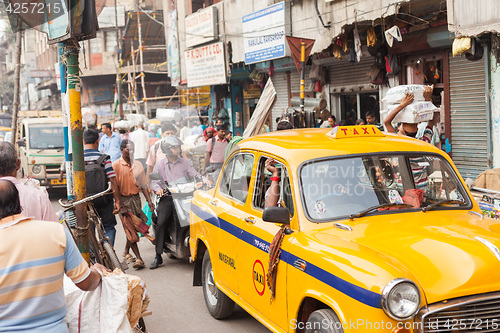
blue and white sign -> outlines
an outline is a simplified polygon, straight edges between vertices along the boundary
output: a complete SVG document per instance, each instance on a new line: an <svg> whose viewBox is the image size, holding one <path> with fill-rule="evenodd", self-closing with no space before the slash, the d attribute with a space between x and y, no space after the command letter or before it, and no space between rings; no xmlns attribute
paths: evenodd
<svg viewBox="0 0 500 333"><path fill-rule="evenodd" d="M264 9L242 17L243 25L243 32L245 59L245 64L250 64L284 57L290 54L285 36L289 35L291 30L290 19L290 9L289 2L281 2Z"/></svg>

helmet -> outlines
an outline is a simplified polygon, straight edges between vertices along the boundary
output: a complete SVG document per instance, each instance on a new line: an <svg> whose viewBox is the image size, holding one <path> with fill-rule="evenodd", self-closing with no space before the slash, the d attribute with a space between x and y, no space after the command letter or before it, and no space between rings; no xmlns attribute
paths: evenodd
<svg viewBox="0 0 500 333"><path fill-rule="evenodd" d="M174 136L168 136L160 140L160 145L162 152L168 156L172 155L172 152L170 148L176 146L180 146L184 143L178 138Z"/></svg>

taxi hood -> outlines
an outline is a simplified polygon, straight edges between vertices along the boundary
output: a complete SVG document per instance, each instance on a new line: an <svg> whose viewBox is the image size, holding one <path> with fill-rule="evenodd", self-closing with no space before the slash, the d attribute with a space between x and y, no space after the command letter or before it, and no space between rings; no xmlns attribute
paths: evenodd
<svg viewBox="0 0 500 333"><path fill-rule="evenodd" d="M463 211L439 211L404 213L368 216L344 223L352 227L352 231L340 231L335 227L318 231L312 237L327 246L330 241L339 236L346 240L357 244L368 253L378 253L380 260L379 265L391 265L400 275L393 278L403 277L410 278L422 287L428 304L446 299L500 290L500 251L495 255L495 247L500 249L500 224L495 220L481 217L471 212Z"/></svg>

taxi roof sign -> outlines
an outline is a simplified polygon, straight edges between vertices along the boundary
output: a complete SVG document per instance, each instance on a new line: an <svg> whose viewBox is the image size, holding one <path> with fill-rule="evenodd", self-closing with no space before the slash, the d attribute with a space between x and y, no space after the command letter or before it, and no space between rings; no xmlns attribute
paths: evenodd
<svg viewBox="0 0 500 333"><path fill-rule="evenodd" d="M327 133L328 136L338 139L346 138L363 137L382 137L386 136L374 125L362 125L360 126L337 126Z"/></svg>

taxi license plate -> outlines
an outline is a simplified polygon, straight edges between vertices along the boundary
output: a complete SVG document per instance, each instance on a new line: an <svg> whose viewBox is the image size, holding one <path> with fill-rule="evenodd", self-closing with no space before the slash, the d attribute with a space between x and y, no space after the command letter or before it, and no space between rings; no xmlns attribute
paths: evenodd
<svg viewBox="0 0 500 333"><path fill-rule="evenodd" d="M51 184L54 185L59 185L66 184L66 179L62 179L64 180L61 182L57 179L51 179Z"/></svg>

